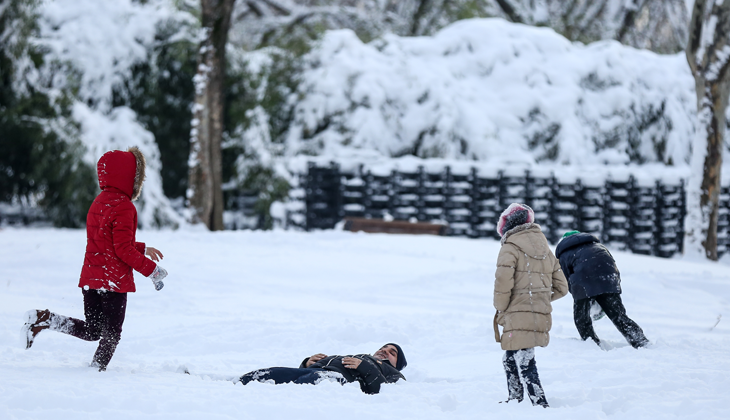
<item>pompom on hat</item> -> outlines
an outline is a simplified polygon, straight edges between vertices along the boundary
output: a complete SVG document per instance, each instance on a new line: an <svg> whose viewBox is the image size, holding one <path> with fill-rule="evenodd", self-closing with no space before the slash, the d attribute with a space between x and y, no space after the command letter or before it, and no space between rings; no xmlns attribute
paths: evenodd
<svg viewBox="0 0 730 420"><path fill-rule="evenodd" d="M497 226L497 231L501 238L508 231L520 225L528 223L534 223L534 212L530 207L525 204L516 203L512 203L500 216Z"/></svg>
<svg viewBox="0 0 730 420"><path fill-rule="evenodd" d="M577 234L581 233L580 231L576 230L573 230L566 232L562 237L561 239L571 236L575 234Z"/></svg>

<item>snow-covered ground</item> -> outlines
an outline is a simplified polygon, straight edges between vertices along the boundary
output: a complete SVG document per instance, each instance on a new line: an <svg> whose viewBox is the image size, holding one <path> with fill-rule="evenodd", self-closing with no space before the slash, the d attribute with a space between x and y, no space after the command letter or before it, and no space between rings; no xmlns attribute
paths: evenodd
<svg viewBox="0 0 730 420"><path fill-rule="evenodd" d="M157 293L148 279L137 277L138 293L130 294L123 338L106 373L87 367L96 345L54 332L42 332L31 350L23 349L19 336L24 311L37 307L80 318L83 314L80 290L76 288L86 240L84 230L0 229L0 419L242 419L475 419L479 418L640 419L696 418L701 420L730 418L730 350L730 271L726 265L661 259L615 252L623 279L623 297L630 316L640 324L653 344L637 351L627 344L607 319L597 322L597 332L609 345L604 351L592 343L580 341L572 321L572 298L556 301L551 344L536 351L539 372L552 408L547 410L527 404L498 404L506 398L506 383L501 364L502 353L492 333L492 286L499 243L489 240L337 232L256 232L142 231L137 237L165 253L163 265L170 273L164 289ZM245 387L225 380L258 367L298 365L303 358L315 353L340 354L371 352L390 340L400 344L408 358L407 381L383 386L380 395L363 395L356 384L280 385L253 383ZM178 372L184 364L192 375Z"/></svg>

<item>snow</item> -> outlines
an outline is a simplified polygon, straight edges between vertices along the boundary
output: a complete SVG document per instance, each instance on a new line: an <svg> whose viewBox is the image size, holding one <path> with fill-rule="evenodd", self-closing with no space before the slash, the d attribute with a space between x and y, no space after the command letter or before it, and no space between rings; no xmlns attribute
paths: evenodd
<svg viewBox="0 0 730 420"><path fill-rule="evenodd" d="M159 22L174 17L181 19L183 14L176 12L172 0L152 0L141 4L132 0L118 0L111 2L101 2L93 0L42 0L39 23L41 35L37 42L50 49L52 56L63 63L69 63L81 72L75 82L79 84L81 100L99 101L104 109L111 109L112 88L131 76L131 69L134 64L148 59L148 49L154 42L156 26Z"/></svg>
<svg viewBox="0 0 730 420"><path fill-rule="evenodd" d="M550 346L536 349L537 366L551 406L548 411L523 404L497 404L507 396L500 346L494 342L492 293L498 241L444 237L371 234L330 231L310 233L281 231L263 232L244 231L211 233L203 230L138 231L138 239L164 252L163 267L169 271L164 289L157 293L149 279L137 276L138 293L130 294L123 338L105 374L87 367L96 345L54 332L41 332L31 350L25 350L18 339L24 312L37 307L80 318L84 312L77 284L86 241L84 230L28 229L0 229L0 419L104 418L109 419L238 419L242 418L341 419L422 419L533 418L578 419L728 419L730 322L730 271L726 265L661 259L612 250L622 274L623 299L630 317L642 327L653 344L647 349L633 350L606 318L596 323L597 334L608 344L605 349L579 339L572 320L571 297L555 301ZM362 395L357 384L277 385L253 383L245 387L226 381L256 368L298 365L304 357L320 352L328 354L371 353L388 341L399 342L407 356L406 381L385 385L377 396ZM192 375L180 374L180 366L188 367Z"/></svg>
<svg viewBox="0 0 730 420"><path fill-rule="evenodd" d="M696 108L694 85L684 54L660 55L624 46L612 40L585 45L569 41L552 30L510 23L500 19L472 19L455 22L431 37L403 37L388 35L365 45L351 30L329 31L308 57L298 94L301 99L295 106L295 120L289 133L287 155L312 154L337 158L373 153L390 157L413 153L423 157L524 164L546 161L575 165L625 164L639 156L641 161L688 165Z"/></svg>

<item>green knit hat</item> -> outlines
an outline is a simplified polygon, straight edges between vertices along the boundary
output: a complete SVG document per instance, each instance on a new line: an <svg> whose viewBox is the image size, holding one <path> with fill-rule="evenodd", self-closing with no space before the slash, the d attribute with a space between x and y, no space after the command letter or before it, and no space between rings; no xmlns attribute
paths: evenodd
<svg viewBox="0 0 730 420"><path fill-rule="evenodd" d="M577 230L573 230L565 233L562 237L563 238L565 238L572 235L581 233L581 232Z"/></svg>

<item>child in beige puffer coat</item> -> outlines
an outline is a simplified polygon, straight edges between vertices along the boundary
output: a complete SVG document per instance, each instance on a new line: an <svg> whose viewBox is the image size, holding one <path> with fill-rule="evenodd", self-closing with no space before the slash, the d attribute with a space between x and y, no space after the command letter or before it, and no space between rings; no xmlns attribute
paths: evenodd
<svg viewBox="0 0 730 420"><path fill-rule="evenodd" d="M498 257L494 293L494 305L497 311L494 324L496 341L501 343L502 349L506 351L503 362L507 378L509 394L508 400L522 401L525 387L534 405L548 406L538 375L534 358L534 347L548 345L552 322L551 315L552 309L551 302L568 294L568 284L561 270L559 262L550 250L547 241L538 224L534 223L534 214L531 208L523 204L513 203L501 214L497 230L502 238L502 247ZM498 325L504 326L500 337Z"/></svg>

